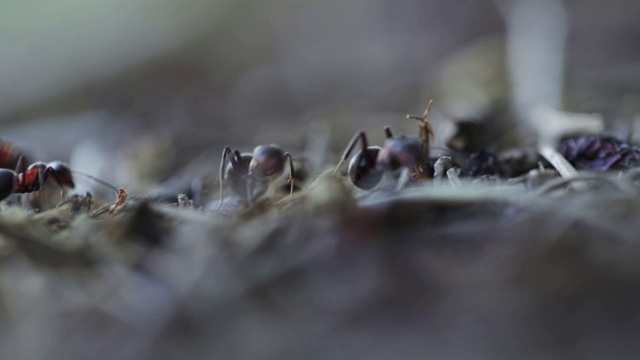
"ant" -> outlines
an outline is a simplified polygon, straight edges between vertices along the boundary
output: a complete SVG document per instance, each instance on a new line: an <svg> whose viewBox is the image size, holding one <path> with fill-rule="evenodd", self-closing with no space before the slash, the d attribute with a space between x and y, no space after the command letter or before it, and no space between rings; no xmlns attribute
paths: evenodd
<svg viewBox="0 0 640 360"><path fill-rule="evenodd" d="M73 171L64 163L57 161L47 163L41 162L34 163L27 167L27 157L14 150L13 145L8 142L0 140L0 201L5 199L14 193L21 194L34 192L40 190L46 181L50 180L62 190L65 188L75 189L75 183L72 173L84 176L104 186L117 190L114 186L104 181L87 174L77 171Z"/></svg>
<svg viewBox="0 0 640 360"><path fill-rule="evenodd" d="M66 187L73 189L75 185L70 168L64 163L57 161L48 163L38 162L26 167L26 158L21 155L18 159L15 171L4 168L0 168L0 200L3 200L13 193L30 193L41 189L45 182L50 179L59 187L62 189Z"/></svg>
<svg viewBox="0 0 640 360"><path fill-rule="evenodd" d="M255 199L263 195L267 190L269 184L283 173L286 161L289 162L290 173L287 184L290 184L290 193L292 196L294 189L294 180L295 174L293 162L291 155L275 145L260 145L254 149L253 153L241 153L237 150L232 151L230 147L225 147L222 154L220 169L220 203L218 209L222 206L224 196L223 189L226 179L233 192L245 199L250 203ZM227 167L227 158L230 164Z"/></svg>
<svg viewBox="0 0 640 360"><path fill-rule="evenodd" d="M429 178L429 161L430 141L434 131L427 119L433 101L430 100L422 116L414 115L407 115L406 118L419 121L419 139L409 138L404 136L394 137L389 126L384 127L386 139L383 147L369 146L365 131L358 131L353 137L347 146L340 161L334 170L334 175L347 160L360 140L361 148L349 163L348 172L351 182L360 189L369 190L376 186L381 180L384 172L396 172L401 169L408 169L414 172L410 175L415 179L424 179Z"/></svg>

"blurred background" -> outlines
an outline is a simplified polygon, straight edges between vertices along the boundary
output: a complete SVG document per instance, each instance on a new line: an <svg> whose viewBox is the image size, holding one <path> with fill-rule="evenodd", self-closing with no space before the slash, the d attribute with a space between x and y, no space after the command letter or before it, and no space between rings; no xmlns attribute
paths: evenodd
<svg viewBox="0 0 640 360"><path fill-rule="evenodd" d="M84 2L68 0L5 0L0 7L0 125L3 139L13 142L36 159L69 161L73 167L137 191L154 182L167 180L199 156L198 172L216 174L222 147L228 145L246 152L261 143L277 143L296 154L316 156L319 164L333 159L357 129L367 130L373 142L382 140L382 125L390 125L399 132L414 133L416 125L402 119L405 113L421 113L428 99L435 99L433 119L440 144L452 131L451 121L481 118L498 113L506 119L525 122L527 107L533 102L573 111L595 111L604 114L610 127L627 132L640 108L640 26L637 20L640 3L633 0L566 0L493 0L407 0L400 3L391 0L307 1L156 0Z"/></svg>

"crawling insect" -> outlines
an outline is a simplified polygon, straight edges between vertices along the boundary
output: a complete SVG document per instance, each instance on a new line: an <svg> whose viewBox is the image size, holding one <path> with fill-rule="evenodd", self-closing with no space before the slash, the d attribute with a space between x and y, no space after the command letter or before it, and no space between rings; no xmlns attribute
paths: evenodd
<svg viewBox="0 0 640 360"><path fill-rule="evenodd" d="M293 161L291 155L275 145L262 145L255 148L252 154L246 153L241 153L237 150L232 151L230 147L225 147L222 154L220 169L220 203L218 208L222 207L224 196L223 190L225 183L228 183L232 191L242 198L251 203L266 192L270 184L283 173L286 161L289 161L290 174L288 180L290 187L290 193L293 194L294 186L293 180L295 176Z"/></svg>
<svg viewBox="0 0 640 360"><path fill-rule="evenodd" d="M37 162L32 164L27 167L27 160L26 156L15 150L12 144L6 141L0 140L0 201L5 199L13 193L21 194L26 193L31 193L40 190L46 181L51 181L62 190L65 188L75 189L74 174L81 175L102 185L112 189L117 190L114 186L104 181L90 175L80 172L71 170L67 165L59 161L55 161L47 163L41 162Z"/></svg>
<svg viewBox="0 0 640 360"><path fill-rule="evenodd" d="M334 170L334 174L338 172L340 168L349 158L359 141L362 146L349 163L348 172L351 182L360 189L369 190L379 184L385 172L396 172L403 169L408 169L411 173L412 180L422 180L430 177L429 170L429 157L430 141L433 131L427 117L431 107L431 100L422 116L412 115L407 115L407 118L419 121L419 138L410 138L403 136L394 137L389 127L384 127L386 139L383 147L369 146L365 132L361 130L356 133L347 146L338 164Z"/></svg>
<svg viewBox="0 0 640 360"><path fill-rule="evenodd" d="M13 193L30 193L41 189L46 181L50 180L62 189L66 187L73 189L75 185L71 171L67 165L57 161L48 163L37 162L26 168L26 159L21 155L18 160L15 171L8 169L0 169L0 200L3 200Z"/></svg>

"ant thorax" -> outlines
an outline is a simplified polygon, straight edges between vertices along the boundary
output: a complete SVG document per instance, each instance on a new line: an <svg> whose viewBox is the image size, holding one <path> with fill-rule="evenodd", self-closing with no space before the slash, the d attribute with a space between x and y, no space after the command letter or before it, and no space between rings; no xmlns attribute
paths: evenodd
<svg viewBox="0 0 640 360"><path fill-rule="evenodd" d="M378 155L376 162L378 171L387 171L394 172L406 168L413 169L424 161L422 158L423 154L422 143L417 139L402 137L386 139L383 149Z"/></svg>

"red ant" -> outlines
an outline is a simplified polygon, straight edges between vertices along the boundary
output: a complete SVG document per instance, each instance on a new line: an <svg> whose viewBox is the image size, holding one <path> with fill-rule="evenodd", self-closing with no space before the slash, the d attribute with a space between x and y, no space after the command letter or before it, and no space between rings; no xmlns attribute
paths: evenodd
<svg viewBox="0 0 640 360"><path fill-rule="evenodd" d="M47 163L41 162L34 163L27 167L27 161L26 157L13 149L13 145L7 142L0 140L0 201L5 199L13 193L21 194L34 192L40 190L46 181L50 180L61 189L67 188L74 189L75 185L74 179L72 173L81 175L117 191L114 186L104 181L87 174L72 170L64 163L57 161Z"/></svg>
<svg viewBox="0 0 640 360"><path fill-rule="evenodd" d="M224 148L222 155L220 167L220 208L223 202L223 188L226 179L233 192L251 202L266 192L269 184L284 172L285 163L288 159L290 169L290 173L288 181L290 185L290 193L293 194L294 186L293 181L295 174L292 157L288 152L285 152L276 145L262 145L255 148L252 154L248 153L241 154L238 150L232 150L228 146ZM229 161L229 165L227 167L227 157Z"/></svg>
<svg viewBox="0 0 640 360"><path fill-rule="evenodd" d="M3 200L13 193L30 193L41 189L43 185L47 180L51 179L58 187L63 188L65 187L73 189L75 185L71 171L67 165L57 161L46 164L42 162L36 162L25 169L26 165L26 159L23 155L18 158L15 171L7 169L0 169L0 200Z"/></svg>
<svg viewBox="0 0 640 360"><path fill-rule="evenodd" d="M430 177L428 171L430 140L433 134L433 130L427 119L432 103L430 100L422 116L412 115L407 115L407 118L419 121L419 139L403 137L394 137L389 127L384 127L386 139L383 147L369 146L367 140L365 131L358 131L348 144L339 163L334 170L334 174L338 172L343 163L347 161L351 153L360 140L361 148L351 160L348 169L349 178L354 185L364 190L368 190L376 186L381 180L384 172L396 172L401 169L409 169L413 171L412 175L413 179L425 179Z"/></svg>

